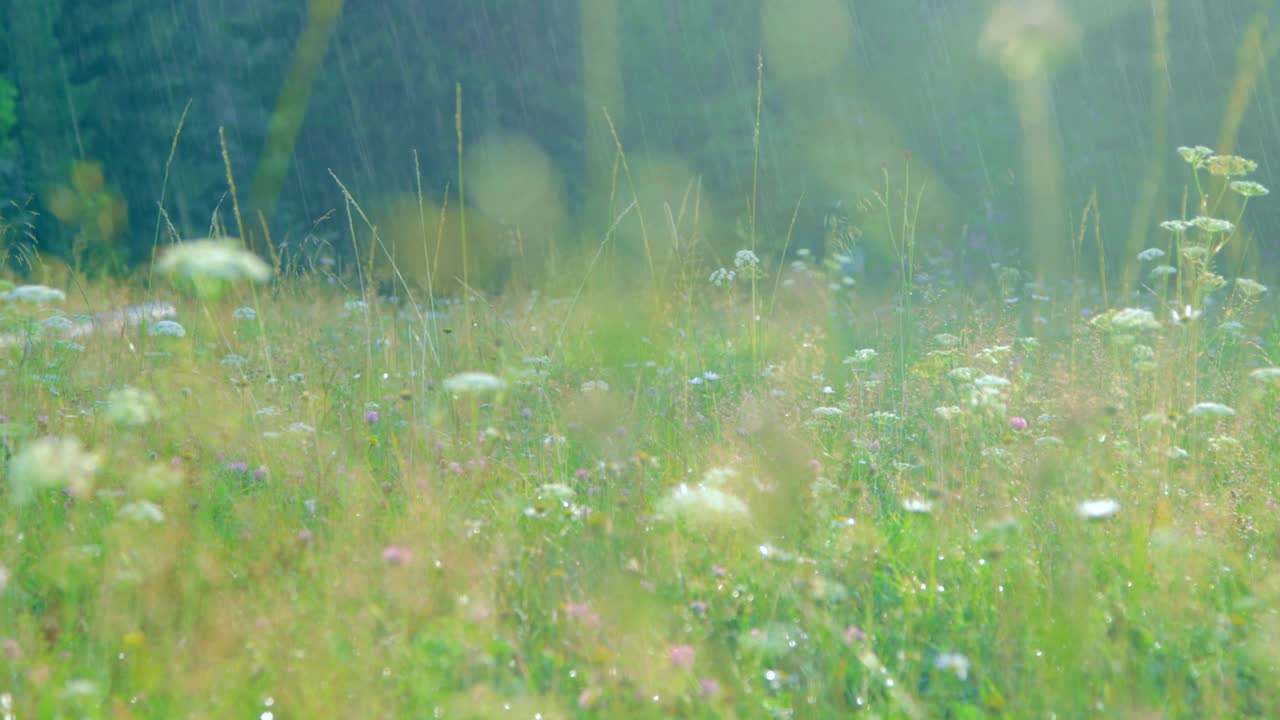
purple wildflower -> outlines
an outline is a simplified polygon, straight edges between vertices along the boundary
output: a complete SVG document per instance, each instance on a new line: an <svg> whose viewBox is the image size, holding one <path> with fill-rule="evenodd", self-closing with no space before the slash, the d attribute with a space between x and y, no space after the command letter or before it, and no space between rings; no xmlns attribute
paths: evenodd
<svg viewBox="0 0 1280 720"><path fill-rule="evenodd" d="M692 668L696 657L696 650L691 645L685 644L681 644L670 647L667 651L667 658L671 665L676 668L686 670Z"/></svg>

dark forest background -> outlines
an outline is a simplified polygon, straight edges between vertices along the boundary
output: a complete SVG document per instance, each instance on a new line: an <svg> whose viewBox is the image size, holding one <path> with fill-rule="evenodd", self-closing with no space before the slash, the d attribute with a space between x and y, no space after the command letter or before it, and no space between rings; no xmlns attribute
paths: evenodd
<svg viewBox="0 0 1280 720"><path fill-rule="evenodd" d="M1038 228L1024 210L1024 135L1011 82L983 41L1000 3L966 0L806 1L818 23L758 0L165 0L1 0L0 10L0 184L6 244L38 242L42 255L85 256L98 265L121 267L150 259L161 202L175 230L187 238L207 235L216 210L225 225L233 222L218 129L223 129L245 216L261 242L263 217L277 246L310 237L339 238L347 231L338 179L376 216L416 191L415 150L425 193L439 203L458 188L456 113L459 87L466 144L510 136L549 164L538 177L554 177L556 210L538 228L552 245L571 248L605 232L610 217L600 204L602 175L592 169L592 145L613 147L592 108L607 104L631 163L679 186L685 174L699 179L708 214L701 231L713 247L734 248L751 191L759 53L765 54L758 197L762 244L778 243L797 208L797 242L819 232L825 207L852 207L881 181L881 162L897 167L909 149L916 177L927 180L925 238L993 252L1016 252ZM1049 45L1066 36L1052 60L1052 133L1062 168L1062 216L1072 219L1096 192L1109 251L1120 259L1159 234L1156 222L1177 215L1186 172L1175 152L1176 145L1221 145L1260 162L1256 180L1274 187L1280 141L1277 77L1267 66L1276 48L1274 3L1251 0L1079 0L1054 4L1069 23L1064 31L1045 20ZM1267 261L1274 257L1280 205L1264 200L1250 205L1248 223ZM769 55L781 42L786 52L817 57L812 73ZM1167 50L1153 42L1153 13L1168 12ZM1234 93L1246 101L1239 118L1227 121ZM188 107L167 179L165 175L176 130ZM830 29L849 18L847 38Z"/></svg>

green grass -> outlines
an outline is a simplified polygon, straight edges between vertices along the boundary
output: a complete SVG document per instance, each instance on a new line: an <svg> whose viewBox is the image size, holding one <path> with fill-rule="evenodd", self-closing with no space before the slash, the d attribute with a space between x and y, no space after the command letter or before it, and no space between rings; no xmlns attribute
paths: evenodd
<svg viewBox="0 0 1280 720"><path fill-rule="evenodd" d="M321 275L277 279L271 293L200 301L173 297L184 338L128 333L5 345L0 400L7 465L0 497L0 696L14 717L603 717L1277 717L1275 678L1280 656L1279 381L1250 373L1276 364L1280 334L1267 304L1203 280L1213 256L1179 265L1198 274L1176 297L1217 300L1192 322L1172 323L1161 287L1122 297L1116 307L1155 307L1159 328L1129 329L1085 287L1025 288L1008 266L982 278L948 278L945 256L934 272L910 283L910 323L900 322L902 299L874 300L813 265L753 267L721 287L704 280L713 267L688 267L625 293L588 275L562 296L512 291L469 304L437 303L435 316L382 300L346 297ZM95 471L21 462L48 436L78 438L99 460ZM457 394L444 385L463 371L489 372L507 381L501 392ZM25 329L54 310L5 305L6 326ZM1080 503L1108 498L1119 505L1113 516L1085 519ZM1038 338L1019 336L1028 304L1044 322ZM119 301L118 289L90 287L89 300ZM1204 415L1203 401L1231 406L1234 415Z"/></svg>

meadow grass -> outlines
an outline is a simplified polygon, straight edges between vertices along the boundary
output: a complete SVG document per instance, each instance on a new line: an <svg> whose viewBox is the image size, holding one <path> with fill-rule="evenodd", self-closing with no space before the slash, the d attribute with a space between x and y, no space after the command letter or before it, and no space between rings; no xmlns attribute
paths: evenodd
<svg viewBox="0 0 1280 720"><path fill-rule="evenodd" d="M775 267L745 249L713 284L702 266L662 272L624 289L586 274L560 290L520 291L415 306L374 296L367 281L317 270L275 278L270 293L151 294L176 306L183 333L153 324L64 341L60 305L7 297L0 405L6 466L0 502L0 714L4 717L828 718L833 717L1274 717L1280 714L1280 573L1277 331L1264 290L1212 280L1211 258L1226 241L1222 225L1173 227L1166 256L1182 273L1106 304L1083 283L1045 289L1003 265L984 277L960 277L944 248L909 247L922 261L897 295L875 297L805 260ZM101 285L65 304L118 305L129 292ZM1036 307L1037 336L1021 335L1027 306Z"/></svg>

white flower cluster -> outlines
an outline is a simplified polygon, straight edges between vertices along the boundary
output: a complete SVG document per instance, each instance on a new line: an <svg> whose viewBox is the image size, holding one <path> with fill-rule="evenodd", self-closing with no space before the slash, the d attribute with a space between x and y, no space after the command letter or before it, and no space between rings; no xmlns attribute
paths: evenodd
<svg viewBox="0 0 1280 720"><path fill-rule="evenodd" d="M0 300L11 302L20 302L40 305L61 302L65 300L65 292L42 285L24 285L0 294Z"/></svg>
<svg viewBox="0 0 1280 720"><path fill-rule="evenodd" d="M443 386L446 391L455 394L477 394L502 391L506 386L505 381L498 377L489 373L479 372L464 372L450 377L444 380Z"/></svg>
<svg viewBox="0 0 1280 720"><path fill-rule="evenodd" d="M744 501L724 488L738 474L730 468L713 468L705 473L701 483L682 483L671 490L658 506L659 515L672 519L679 519L692 526L707 528L731 526L747 521L750 517L750 509Z"/></svg>
<svg viewBox="0 0 1280 720"><path fill-rule="evenodd" d="M10 496L17 505L28 504L40 491L48 489L67 489L74 497L85 498L91 493L101 461L99 454L87 451L77 438L70 436L56 437L41 437L23 446L10 461L8 472L10 487Z"/></svg>
<svg viewBox="0 0 1280 720"><path fill-rule="evenodd" d="M989 412L994 415L1004 415L1007 411L1007 407L1003 399L1003 388L1010 384L1006 378L993 375L983 375L973 380L973 387L970 393L970 405L977 410Z"/></svg>
<svg viewBox="0 0 1280 720"><path fill-rule="evenodd" d="M156 270L164 274L176 275L190 279L202 278L215 279L233 282L241 280L263 283L270 279L271 269L266 263L235 239L204 239L182 242L169 246L157 262Z"/></svg>
<svg viewBox="0 0 1280 720"><path fill-rule="evenodd" d="M143 426L161 416L160 402L154 393L127 386L109 393L107 400L106 418L114 424L131 427Z"/></svg>

